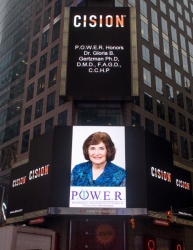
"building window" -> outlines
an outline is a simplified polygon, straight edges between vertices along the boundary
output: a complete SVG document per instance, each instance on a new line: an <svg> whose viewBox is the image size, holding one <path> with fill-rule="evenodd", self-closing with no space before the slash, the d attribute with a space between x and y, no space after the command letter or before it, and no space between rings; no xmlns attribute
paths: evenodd
<svg viewBox="0 0 193 250"><path fill-rule="evenodd" d="M167 63L165 61L165 74L168 78L172 79L172 77L171 66Z"/></svg>
<svg viewBox="0 0 193 250"><path fill-rule="evenodd" d="M45 75L44 75L38 79L37 90L37 95L44 91L45 83Z"/></svg>
<svg viewBox="0 0 193 250"><path fill-rule="evenodd" d="M181 77L181 73L179 71L175 70L175 79L177 84L181 86L182 86Z"/></svg>
<svg viewBox="0 0 193 250"><path fill-rule="evenodd" d="M182 157L186 159L189 159L188 150L187 139L181 136L180 138L181 142L181 145Z"/></svg>
<svg viewBox="0 0 193 250"><path fill-rule="evenodd" d="M178 112L179 122L179 128L184 131L186 131L186 125L185 116L183 114L179 113Z"/></svg>
<svg viewBox="0 0 193 250"><path fill-rule="evenodd" d="M158 136L164 139L166 139L166 131L165 127L162 126L158 124Z"/></svg>
<svg viewBox="0 0 193 250"><path fill-rule="evenodd" d="M55 3L54 16L54 18L58 16L61 12L62 2L62 0L57 0Z"/></svg>
<svg viewBox="0 0 193 250"><path fill-rule="evenodd" d="M170 52L169 43L164 37L163 39L163 45L164 53L169 59L170 57Z"/></svg>
<svg viewBox="0 0 193 250"><path fill-rule="evenodd" d="M157 5L156 0L151 0L152 3L156 5Z"/></svg>
<svg viewBox="0 0 193 250"><path fill-rule="evenodd" d="M41 124L39 124L35 126L33 130L33 138L35 138L39 136L40 136L41 132Z"/></svg>
<svg viewBox="0 0 193 250"><path fill-rule="evenodd" d="M170 140L172 144L172 149L174 154L178 154L178 147L177 134L171 131L170 132Z"/></svg>
<svg viewBox="0 0 193 250"><path fill-rule="evenodd" d="M173 0L168 0L169 3L173 6L174 6L174 4Z"/></svg>
<svg viewBox="0 0 193 250"><path fill-rule="evenodd" d="M170 8L169 11L170 18L175 24L175 14Z"/></svg>
<svg viewBox="0 0 193 250"><path fill-rule="evenodd" d="M142 50L143 60L147 61L146 62L150 63L150 58L149 49L143 45L142 46Z"/></svg>
<svg viewBox="0 0 193 250"><path fill-rule="evenodd" d="M187 56L182 53L182 59L183 69L187 72L189 72L188 65L188 63Z"/></svg>
<svg viewBox="0 0 193 250"><path fill-rule="evenodd" d="M53 92L47 96L47 103L46 112L48 112L54 109L55 103L55 92Z"/></svg>
<svg viewBox="0 0 193 250"><path fill-rule="evenodd" d="M177 45L178 41L177 36L177 32L175 28L172 26L171 25L171 29L172 41L174 41Z"/></svg>
<svg viewBox="0 0 193 250"><path fill-rule="evenodd" d="M42 35L41 50L42 50L48 46L49 38L49 29L45 31Z"/></svg>
<svg viewBox="0 0 193 250"><path fill-rule="evenodd" d="M141 119L140 114L132 110L131 111L131 124L133 127L140 126L141 126Z"/></svg>
<svg viewBox="0 0 193 250"><path fill-rule="evenodd" d="M44 27L48 24L50 23L51 13L51 8L50 8L46 10L44 14L44 18L43 27Z"/></svg>
<svg viewBox="0 0 193 250"><path fill-rule="evenodd" d="M58 126L66 126L67 124L67 110L64 111L58 114Z"/></svg>
<svg viewBox="0 0 193 250"><path fill-rule="evenodd" d="M43 106L43 99L40 100L36 102L35 115L35 119L36 119L41 116L42 116Z"/></svg>
<svg viewBox="0 0 193 250"><path fill-rule="evenodd" d="M152 96L145 92L144 93L144 100L145 110L149 111L149 112L153 113L153 105Z"/></svg>
<svg viewBox="0 0 193 250"><path fill-rule="evenodd" d="M148 85L147 86L151 87L151 75L150 71L145 68L143 68L143 76L144 84Z"/></svg>
<svg viewBox="0 0 193 250"><path fill-rule="evenodd" d="M169 123L175 126L176 126L176 125L175 110L173 108L169 107L168 106L168 111Z"/></svg>
<svg viewBox="0 0 193 250"><path fill-rule="evenodd" d="M163 86L162 81L159 77L155 76L155 77L156 91L161 94L163 94Z"/></svg>
<svg viewBox="0 0 193 250"><path fill-rule="evenodd" d="M59 45L58 43L57 45L52 48L51 51L50 60L50 64L57 60L58 59Z"/></svg>
<svg viewBox="0 0 193 250"><path fill-rule="evenodd" d="M131 6L135 7L136 3L135 5L135 0L128 0L128 3L132 5Z"/></svg>
<svg viewBox="0 0 193 250"><path fill-rule="evenodd" d="M188 118L189 130L189 134L192 135L193 135L193 120L189 119Z"/></svg>
<svg viewBox="0 0 193 250"><path fill-rule="evenodd" d="M166 91L167 99L168 99L173 102L174 102L174 96L173 91L173 87L168 84L166 84Z"/></svg>
<svg viewBox="0 0 193 250"><path fill-rule="evenodd" d="M53 129L54 125L54 118L53 117L45 121L45 133Z"/></svg>
<svg viewBox="0 0 193 250"><path fill-rule="evenodd" d="M163 102L157 99L157 116L162 119L165 119L165 115L164 104Z"/></svg>
<svg viewBox="0 0 193 250"><path fill-rule="evenodd" d="M151 17L152 23L158 27L158 18L157 13L152 7L151 10Z"/></svg>
<svg viewBox="0 0 193 250"><path fill-rule="evenodd" d="M166 7L165 3L161 0L160 1L160 8L163 13L166 14Z"/></svg>
<svg viewBox="0 0 193 250"><path fill-rule="evenodd" d="M180 40L181 48L186 51L186 41L184 36L180 34Z"/></svg>
<svg viewBox="0 0 193 250"><path fill-rule="evenodd" d="M39 18L35 20L34 24L34 28L33 35L35 36L40 30L41 21L41 17L39 17Z"/></svg>
<svg viewBox="0 0 193 250"><path fill-rule="evenodd" d="M24 125L30 122L31 122L32 107L32 106L33 105L29 106L29 107L25 109Z"/></svg>
<svg viewBox="0 0 193 250"><path fill-rule="evenodd" d="M45 0L45 6L46 6L53 0Z"/></svg>
<svg viewBox="0 0 193 250"><path fill-rule="evenodd" d="M36 16L42 9L42 2L43 4L42 0L40 0L36 5Z"/></svg>
<svg viewBox="0 0 193 250"><path fill-rule="evenodd" d="M167 36L168 34L168 27L167 22L162 16L161 20L162 26L162 32L166 34Z"/></svg>
<svg viewBox="0 0 193 250"><path fill-rule="evenodd" d="M181 5L177 2L176 3L177 7L177 11L182 15L182 9Z"/></svg>
<svg viewBox="0 0 193 250"><path fill-rule="evenodd" d="M177 91L176 90L177 99L177 103L179 107L184 108L183 94L181 92Z"/></svg>
<svg viewBox="0 0 193 250"><path fill-rule="evenodd" d="M144 0L140 0L140 10L141 14L145 16L146 18L147 16L147 5L145 1Z"/></svg>
<svg viewBox="0 0 193 250"><path fill-rule="evenodd" d="M151 132L149 133L154 133L154 122L151 120L147 118L145 118L145 127L146 131Z"/></svg>
<svg viewBox="0 0 193 250"><path fill-rule="evenodd" d="M186 101L187 111L192 114L193 114L193 109L192 100L190 98L186 97Z"/></svg>
<svg viewBox="0 0 193 250"><path fill-rule="evenodd" d="M32 44L31 57L32 58L37 55L38 51L39 38L35 39L37 40L34 40Z"/></svg>
<svg viewBox="0 0 193 250"><path fill-rule="evenodd" d="M185 15L185 19L190 23L190 17L189 13L185 10L184 11Z"/></svg>
<svg viewBox="0 0 193 250"><path fill-rule="evenodd" d="M173 54L174 62L178 65L180 65L179 58L179 53L178 48L177 48L173 46L172 49L173 47Z"/></svg>
<svg viewBox="0 0 193 250"><path fill-rule="evenodd" d="M148 25L147 23L141 20L141 34L144 39L148 41L149 41Z"/></svg>
<svg viewBox="0 0 193 250"><path fill-rule="evenodd" d="M57 67L56 67L50 71L49 74L49 78L48 87L50 87L55 84L56 84L57 76Z"/></svg>
<svg viewBox="0 0 193 250"><path fill-rule="evenodd" d="M36 70L36 61L34 62L30 65L29 74L29 79L35 76Z"/></svg>
<svg viewBox="0 0 193 250"><path fill-rule="evenodd" d="M180 28L184 31L184 24L182 20L180 20L182 19L178 17L178 24Z"/></svg>
<svg viewBox="0 0 193 250"><path fill-rule="evenodd" d="M154 47L158 49L159 51L160 49L159 37L159 33L153 29L152 32L153 39L153 43Z"/></svg>
<svg viewBox="0 0 193 250"><path fill-rule="evenodd" d="M188 41L189 52L192 57L193 57L193 45Z"/></svg>
<svg viewBox="0 0 193 250"><path fill-rule="evenodd" d="M22 141L22 143L21 154L27 152L28 151L29 143L30 130L23 132Z"/></svg>
<svg viewBox="0 0 193 250"><path fill-rule="evenodd" d="M52 41L52 42L58 38L60 34L60 19L58 22L53 25Z"/></svg>
<svg viewBox="0 0 193 250"><path fill-rule="evenodd" d="M184 77L184 81L185 89L187 92L191 93L191 91L190 80L188 78Z"/></svg>
<svg viewBox="0 0 193 250"><path fill-rule="evenodd" d="M39 69L39 72L46 68L47 60L47 53L43 55L40 57Z"/></svg>
<svg viewBox="0 0 193 250"><path fill-rule="evenodd" d="M192 31L189 26L186 25L187 34L191 39L192 37Z"/></svg>
<svg viewBox="0 0 193 250"><path fill-rule="evenodd" d="M28 101L33 98L34 88L34 83L33 83L29 85L27 89L27 96L26 101Z"/></svg>
<svg viewBox="0 0 193 250"><path fill-rule="evenodd" d="M161 71L161 61L160 57L155 54L154 55L154 66L157 70Z"/></svg>

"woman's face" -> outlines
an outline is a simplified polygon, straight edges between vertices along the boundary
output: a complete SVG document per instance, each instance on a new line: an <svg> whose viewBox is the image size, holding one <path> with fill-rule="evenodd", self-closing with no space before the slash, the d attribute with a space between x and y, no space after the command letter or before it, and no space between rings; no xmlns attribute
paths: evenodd
<svg viewBox="0 0 193 250"><path fill-rule="evenodd" d="M90 161L95 164L99 165L105 163L106 163L106 159L107 151L105 144L102 142L98 143L100 144L94 145L90 145L88 149L88 153Z"/></svg>

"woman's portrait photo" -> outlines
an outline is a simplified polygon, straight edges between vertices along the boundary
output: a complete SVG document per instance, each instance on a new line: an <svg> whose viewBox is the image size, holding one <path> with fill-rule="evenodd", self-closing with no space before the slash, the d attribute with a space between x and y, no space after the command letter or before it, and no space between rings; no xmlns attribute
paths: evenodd
<svg viewBox="0 0 193 250"><path fill-rule="evenodd" d="M82 154L84 157L84 161L79 163L72 167L71 176L71 186L85 186L89 187L93 186L100 187L125 187L126 183L126 172L123 166L119 166L112 162L115 158L117 150L116 146L111 137L107 132L102 131L98 131L91 134L83 141L82 146ZM112 131L114 131L111 127L112 132L110 133L116 136L120 136ZM123 154L124 156L124 150L125 146L122 144ZM119 146L119 148L121 144L120 139ZM102 129L103 127L99 128Z"/></svg>

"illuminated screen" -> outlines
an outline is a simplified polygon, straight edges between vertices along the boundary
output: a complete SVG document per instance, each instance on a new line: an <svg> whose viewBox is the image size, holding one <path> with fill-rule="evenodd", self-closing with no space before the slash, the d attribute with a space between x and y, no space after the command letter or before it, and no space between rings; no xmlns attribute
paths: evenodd
<svg viewBox="0 0 193 250"><path fill-rule="evenodd" d="M101 8L70 8L69 40L67 74L67 87L66 91L68 96L72 96L76 99L89 98L97 99L102 97L113 96L122 97L130 96L131 90L131 85L130 80L131 76L130 69L131 65L130 60L130 27L129 8Z"/></svg>
<svg viewBox="0 0 193 250"><path fill-rule="evenodd" d="M89 127L78 127L73 127L71 163L71 176L70 199L70 207L81 207L126 208L126 179L125 146L125 127L110 127L105 126L97 127L93 126Z"/></svg>

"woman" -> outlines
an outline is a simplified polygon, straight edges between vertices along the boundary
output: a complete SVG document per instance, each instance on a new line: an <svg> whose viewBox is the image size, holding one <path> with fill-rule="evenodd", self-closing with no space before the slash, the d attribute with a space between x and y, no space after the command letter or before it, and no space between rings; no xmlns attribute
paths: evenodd
<svg viewBox="0 0 193 250"><path fill-rule="evenodd" d="M109 186L114 187L121 186L125 186L125 181L126 173L124 169L115 165L115 164L111 163L115 156L116 150L113 142L108 134L104 132L96 132L89 136L85 141L83 145L83 153L86 160L89 161L76 165L73 169L71 175L71 186Z"/></svg>

